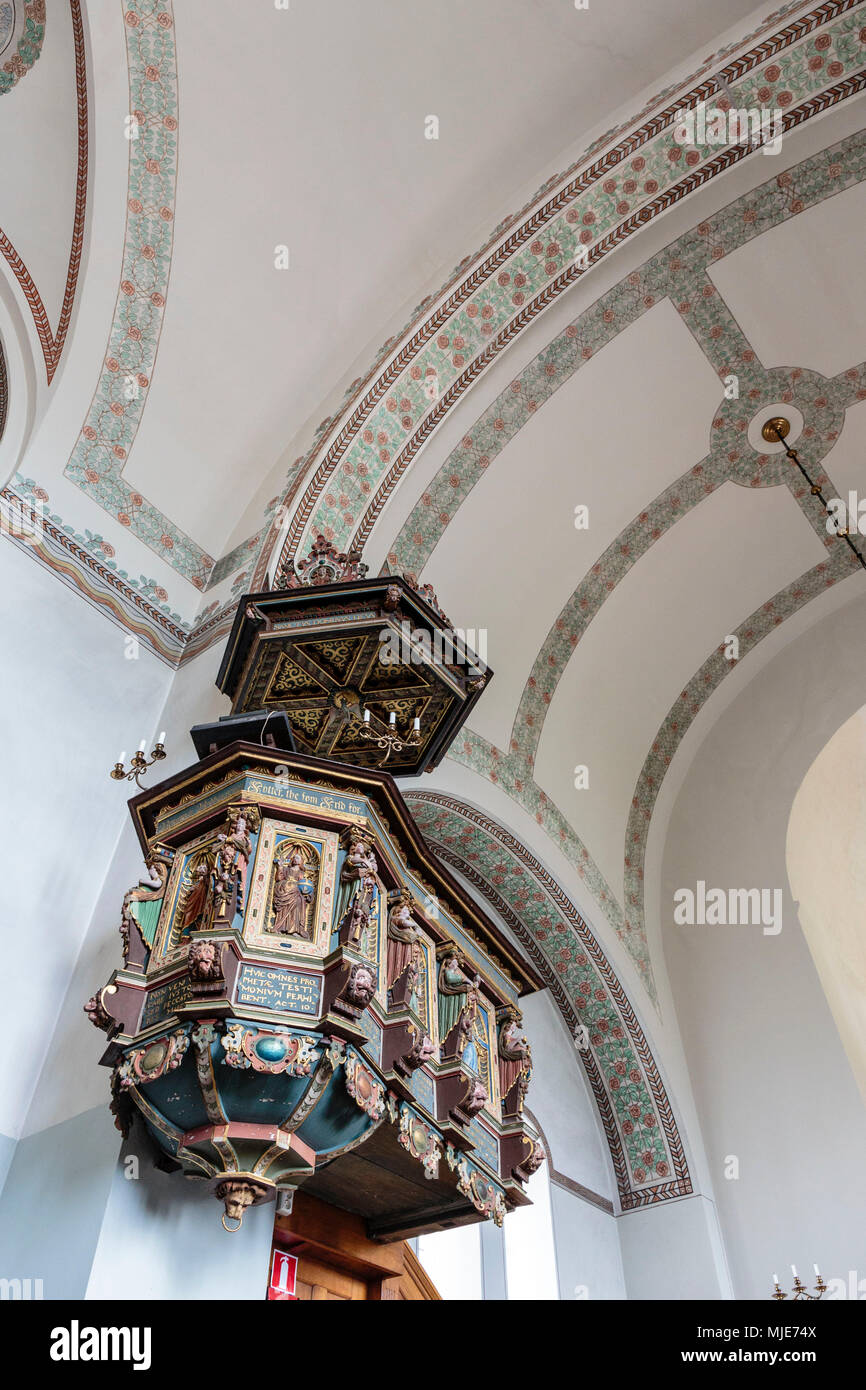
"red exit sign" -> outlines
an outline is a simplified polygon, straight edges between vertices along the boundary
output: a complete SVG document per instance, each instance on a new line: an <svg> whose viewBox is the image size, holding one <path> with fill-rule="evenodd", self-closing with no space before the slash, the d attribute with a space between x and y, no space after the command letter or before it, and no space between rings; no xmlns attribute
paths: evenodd
<svg viewBox="0 0 866 1390"><path fill-rule="evenodd" d="M267 1296L268 1301L280 1301L297 1300L298 1296L295 1291L298 1258L285 1251L275 1248L272 1252L270 1279Z"/></svg>

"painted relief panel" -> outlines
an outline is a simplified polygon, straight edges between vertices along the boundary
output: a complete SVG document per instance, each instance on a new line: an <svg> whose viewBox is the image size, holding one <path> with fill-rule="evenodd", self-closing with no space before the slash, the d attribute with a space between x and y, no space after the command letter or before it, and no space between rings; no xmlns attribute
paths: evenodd
<svg viewBox="0 0 866 1390"><path fill-rule="evenodd" d="M328 948L334 904L338 838L334 832L264 819L259 835L244 926L244 937L249 944L271 951L291 950L300 954L324 955Z"/></svg>
<svg viewBox="0 0 866 1390"><path fill-rule="evenodd" d="M151 960L151 969L172 964L181 960L185 954L192 932L210 927L214 908L213 866L220 848L219 830L215 829L204 834L176 853L169 881Z"/></svg>

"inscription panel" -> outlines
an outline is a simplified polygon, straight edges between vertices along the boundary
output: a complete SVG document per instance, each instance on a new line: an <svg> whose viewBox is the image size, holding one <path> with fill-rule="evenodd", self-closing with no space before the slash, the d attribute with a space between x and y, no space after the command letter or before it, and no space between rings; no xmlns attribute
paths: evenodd
<svg viewBox="0 0 866 1390"><path fill-rule="evenodd" d="M299 1014L311 1017L317 1016L320 1010L322 979L319 975L260 966L245 963L240 970L236 989L235 1002L269 1010Z"/></svg>
<svg viewBox="0 0 866 1390"><path fill-rule="evenodd" d="M173 1012L181 1005L189 1001L190 983L188 976L184 974L149 992L142 1014L138 1030L145 1029Z"/></svg>

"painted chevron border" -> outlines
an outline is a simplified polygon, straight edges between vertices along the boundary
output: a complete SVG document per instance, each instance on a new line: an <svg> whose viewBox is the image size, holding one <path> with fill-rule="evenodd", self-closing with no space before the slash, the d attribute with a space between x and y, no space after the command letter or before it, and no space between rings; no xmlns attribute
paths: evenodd
<svg viewBox="0 0 866 1390"><path fill-rule="evenodd" d="M77 162L75 196L71 242L63 300L56 335L52 330L42 298L25 263L6 234L0 229L0 249L19 285L30 310L42 350L48 385L52 381L62 354L69 328L80 269L85 224L88 171L88 99L86 59L80 0L70 0L74 50L77 116Z"/></svg>

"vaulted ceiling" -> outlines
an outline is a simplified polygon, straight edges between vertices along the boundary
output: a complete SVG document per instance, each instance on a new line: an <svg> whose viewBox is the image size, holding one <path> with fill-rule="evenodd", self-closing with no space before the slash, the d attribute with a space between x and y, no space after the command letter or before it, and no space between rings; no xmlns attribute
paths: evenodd
<svg viewBox="0 0 866 1390"><path fill-rule="evenodd" d="M657 993L643 900L646 842L658 798L677 748L742 670L754 671L786 618L808 608L817 622L832 590L863 584L849 550L827 535L821 505L759 426L785 407L804 461L831 496L861 485L866 391L861 233L866 211L865 4L839 0L749 16L745 5L611 3L582 10L563 0L358 6L343 0L239 11L217 0L90 7L69 0L49 13L37 62L0 97L0 127L6 122L0 328L10 387L0 452L6 500L45 522L30 553L176 665L221 640L237 600L322 532L342 547L362 543L368 564L421 575L457 626L484 631L495 679L451 755L469 789L490 786L518 823L565 857L651 998ZM677 142L675 113L700 101L775 109L786 123L781 151Z"/></svg>

